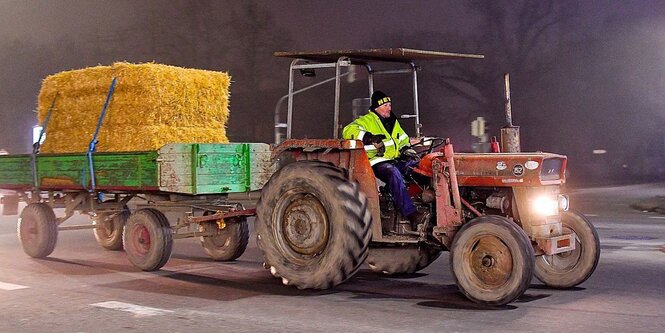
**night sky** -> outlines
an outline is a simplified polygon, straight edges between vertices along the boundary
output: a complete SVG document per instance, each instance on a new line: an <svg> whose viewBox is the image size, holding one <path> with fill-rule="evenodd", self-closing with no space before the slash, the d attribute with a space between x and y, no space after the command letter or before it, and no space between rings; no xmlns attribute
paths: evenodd
<svg viewBox="0 0 665 333"><path fill-rule="evenodd" d="M421 110L426 135L450 136L459 151L471 149L470 121L479 116L487 117L493 135L502 126L501 73L511 72L514 120L522 129L523 149L550 151L569 155L571 179L600 178L647 180L665 176L665 3L661 1L552 1L513 1L62 1L24 1L0 0L0 129L0 147L17 154L29 151L37 95L42 77L56 72L125 60L135 62L153 61L181 66L227 71L233 76L231 114L228 132L232 141L272 142L273 138L273 112L277 99L287 92L288 60L271 57L273 51L400 47L484 54L486 60L449 63L421 63ZM324 137L330 134L332 114L332 86L327 86L298 101L297 136ZM395 112L408 113L409 100L403 84L387 83L379 88L397 97ZM366 90L357 82L345 87L344 105ZM593 149L606 149L608 154L592 155Z"/></svg>

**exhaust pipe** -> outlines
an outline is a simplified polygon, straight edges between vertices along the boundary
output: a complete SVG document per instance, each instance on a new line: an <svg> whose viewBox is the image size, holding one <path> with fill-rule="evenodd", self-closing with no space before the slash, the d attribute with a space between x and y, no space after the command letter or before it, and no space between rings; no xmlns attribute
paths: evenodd
<svg viewBox="0 0 665 333"><path fill-rule="evenodd" d="M520 135L519 126L514 126L512 122L512 115L510 94L510 90L509 73L504 74L505 94L505 103L506 125L501 130L501 151L509 153L516 153L521 151L520 144Z"/></svg>

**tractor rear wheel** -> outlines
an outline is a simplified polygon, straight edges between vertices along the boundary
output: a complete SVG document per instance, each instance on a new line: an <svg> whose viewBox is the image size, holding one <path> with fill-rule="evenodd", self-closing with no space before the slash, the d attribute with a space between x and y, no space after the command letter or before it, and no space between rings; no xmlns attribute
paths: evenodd
<svg viewBox="0 0 665 333"><path fill-rule="evenodd" d="M457 233L452 244L450 257L452 272L459 289L468 298L474 302L495 305L503 305L511 302L522 295L529 287L534 268L534 250L528 237L522 229L511 221L501 216L485 215L476 218L465 224Z"/></svg>
<svg viewBox="0 0 665 333"><path fill-rule="evenodd" d="M578 212L571 211L561 213L562 225L564 233L573 232L576 234L576 238L575 250L554 255L544 255L536 257L535 275L540 281L553 288L569 288L580 284L588 279L592 275L596 268L599 261L600 251L599 237L594 227L588 219Z"/></svg>
<svg viewBox="0 0 665 333"><path fill-rule="evenodd" d="M372 271L390 275L395 274L412 274L427 267L440 256L441 251L430 246L423 245L418 247L396 247L370 248L368 256L366 261Z"/></svg>
<svg viewBox="0 0 665 333"><path fill-rule="evenodd" d="M124 206L122 211L113 215L105 214L101 214L93 220L93 224L98 225L98 227L93 230L95 238L100 246L108 250L116 251L123 249L122 236L124 227L131 213L127 206Z"/></svg>
<svg viewBox="0 0 665 333"><path fill-rule="evenodd" d="M356 183L348 180L344 171L328 163L317 161L299 161L287 165L274 174L263 189L257 205L257 216L255 222L257 233L257 244L264 254L265 265L275 277L281 278L283 283L301 288L324 289L333 287L345 281L354 275L366 258L371 237L371 215L367 208L368 202Z"/></svg>
<svg viewBox="0 0 665 333"><path fill-rule="evenodd" d="M131 214L124 229L123 236L123 244L128 258L132 264L145 271L152 271L157 270L164 266L170 257L173 243L172 232L168 220L164 214L158 210L151 208L146 208L135 211Z"/></svg>
<svg viewBox="0 0 665 333"><path fill-rule="evenodd" d="M57 242L58 230L55 213L51 207L43 203L31 203L23 209L17 225L17 234L25 253L34 258L43 258L49 256L53 251Z"/></svg>
<svg viewBox="0 0 665 333"><path fill-rule="evenodd" d="M248 244L249 236L249 228L245 217L236 217L227 219L223 228L221 230L219 225L214 222L202 223L199 228L200 231L205 232L211 231L217 233L213 236L206 236L200 237L201 244L208 255L215 261L231 261L236 259L243 254Z"/></svg>

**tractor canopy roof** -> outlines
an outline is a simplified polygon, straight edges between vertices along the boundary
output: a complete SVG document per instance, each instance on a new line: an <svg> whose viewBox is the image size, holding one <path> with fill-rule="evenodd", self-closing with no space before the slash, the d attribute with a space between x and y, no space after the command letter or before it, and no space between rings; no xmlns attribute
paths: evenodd
<svg viewBox="0 0 665 333"><path fill-rule="evenodd" d="M464 59L470 58L475 59L483 59L484 55L421 50L405 48L385 48L381 49L362 49L340 50L329 50L310 52L275 52L273 56L280 57L302 59L319 62L334 62L343 57L348 57L351 61L358 62L383 61L388 62L393 62L410 63L419 60L441 60Z"/></svg>

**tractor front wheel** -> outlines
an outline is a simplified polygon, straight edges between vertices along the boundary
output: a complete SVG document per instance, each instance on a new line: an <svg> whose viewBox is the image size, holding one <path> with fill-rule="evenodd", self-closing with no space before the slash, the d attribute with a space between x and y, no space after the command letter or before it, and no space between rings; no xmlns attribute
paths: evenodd
<svg viewBox="0 0 665 333"><path fill-rule="evenodd" d="M511 302L521 296L529 287L534 268L534 250L526 233L517 225L511 221L501 216L486 215L478 217L463 225L456 235L452 244L450 257L452 272L460 291L468 298L474 302L493 305L503 305Z"/></svg>
<svg viewBox="0 0 665 333"><path fill-rule="evenodd" d="M570 288L579 284L587 280L595 270L599 261L600 251L599 237L594 227L589 220L579 213L574 211L568 211L561 214L563 229L564 233L574 232L576 241L574 250L554 255L544 255L536 257L535 275L540 281L553 288Z"/></svg>

